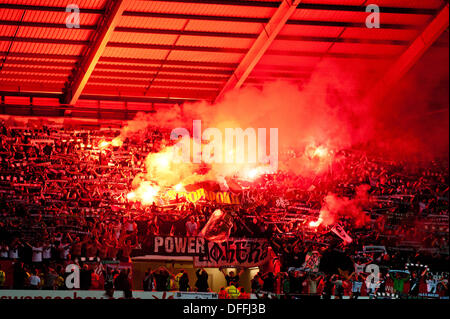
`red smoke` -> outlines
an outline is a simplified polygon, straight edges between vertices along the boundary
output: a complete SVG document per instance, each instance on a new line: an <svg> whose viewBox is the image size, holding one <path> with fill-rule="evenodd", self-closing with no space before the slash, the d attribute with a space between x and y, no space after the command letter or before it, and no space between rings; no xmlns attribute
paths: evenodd
<svg viewBox="0 0 450 319"><path fill-rule="evenodd" d="M311 227L316 227L320 223L326 226L332 225L337 222L340 218L345 217L350 218L354 223L356 227L360 227L366 224L369 218L364 211L370 204L370 199L368 193L370 186L368 185L360 185L356 190L356 195L353 199L337 197L335 194L329 194L324 198L324 202L320 212L319 223L310 224Z"/></svg>
<svg viewBox="0 0 450 319"><path fill-rule="evenodd" d="M364 151L382 153L385 159L392 159L418 157L432 157L445 154L448 149L448 119L444 116L424 116L432 111L430 96L439 95L434 101L448 111L448 91L436 93L436 84L448 80L448 68L439 68L437 60L448 65L448 59L443 59L440 55L420 63L389 95L382 103L376 104L376 93L371 91L375 79L381 78L388 68L382 68L377 71L360 68L354 63L350 69L346 63L343 68L336 64L320 63L308 82L299 85L280 81L266 84L261 89L249 87L229 92L222 100L214 104L204 102L185 104L182 108L158 109L156 114L140 114L123 129L120 139L130 136L149 126L157 126L170 130L180 127L191 130L193 120L201 120L203 129L211 127L218 128L223 132L225 128L279 128L279 152L288 149L295 150L299 155L294 158L279 163L279 168L305 176L317 175L326 172L334 160L334 152L355 146ZM329 214L359 212L359 206L353 202L330 195L325 200ZM233 175L240 171L244 175L252 175L256 167L229 167L213 164L208 178ZM176 171L172 171L170 181L167 186L173 186L194 173L195 167L190 165L176 168L184 173L177 177ZM151 168L144 180L157 180L160 174L152 175L159 169ZM425 85L421 82L424 72L429 83ZM319 151L311 157L311 147Z"/></svg>

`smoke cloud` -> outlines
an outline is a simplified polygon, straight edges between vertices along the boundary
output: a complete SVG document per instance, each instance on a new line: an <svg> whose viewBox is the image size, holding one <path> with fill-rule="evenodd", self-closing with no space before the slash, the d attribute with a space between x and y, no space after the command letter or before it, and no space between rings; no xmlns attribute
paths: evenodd
<svg viewBox="0 0 450 319"><path fill-rule="evenodd" d="M436 93L436 84L448 79L448 72L437 72L434 79L428 79L433 83L425 86L420 84L420 74L424 69L420 66L413 70L399 86L399 90L394 90L382 104L376 104L369 79L379 78L387 70L369 71L357 67L351 68L328 63L321 63L308 81L301 84L296 84L279 81L265 84L262 88L248 87L230 92L221 100L213 104L206 102L193 103L170 109L159 109L153 114L139 114L124 127L118 140L138 134L150 125L170 130L181 127L191 130L193 120L202 120L202 129L217 128L223 132L227 128L267 128L277 128L279 133L279 149L281 153L287 149L295 150L298 155L294 158L280 162L278 167L304 176L324 173L333 162L333 152L356 146L369 152L381 153L387 158L438 156L448 151L448 120L441 116L427 117L422 115L433 111L430 105L430 96ZM166 186L175 185L184 180L197 181L238 174L254 174L255 170L264 172L254 165L209 165L209 173L205 175L197 174L198 164L187 163L180 165L161 165L158 155L150 154L146 161L147 172L145 179L159 181ZM357 211L351 202L342 202L330 194L325 201L330 211ZM447 92L436 103L442 104L448 114ZM438 66L429 59L427 66L431 71ZM162 154L168 154L170 148L162 150ZM410 104L412 98L416 103ZM417 113L411 112L412 107Z"/></svg>
<svg viewBox="0 0 450 319"><path fill-rule="evenodd" d="M360 185L356 190L356 196L352 199L339 197L334 194L329 194L324 198L324 202L320 212L319 220L325 227L333 224L343 217L350 218L354 223L356 227L360 227L366 224L369 218L365 213L363 209L368 207L370 204L370 200L368 192L370 185Z"/></svg>

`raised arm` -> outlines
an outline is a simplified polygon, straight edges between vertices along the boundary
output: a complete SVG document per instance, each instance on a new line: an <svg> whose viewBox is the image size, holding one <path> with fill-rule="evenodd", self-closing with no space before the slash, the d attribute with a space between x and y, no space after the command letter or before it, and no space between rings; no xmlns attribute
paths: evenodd
<svg viewBox="0 0 450 319"><path fill-rule="evenodd" d="M425 270L421 273L421 277L422 277L427 273L428 269L429 268L425 268Z"/></svg>
<svg viewBox="0 0 450 319"><path fill-rule="evenodd" d="M220 270L223 274L225 276L227 276L227 274L225 270L226 269L221 267Z"/></svg>
<svg viewBox="0 0 450 319"><path fill-rule="evenodd" d="M28 247L33 248L33 247L28 241L24 241L23 243L28 246Z"/></svg>

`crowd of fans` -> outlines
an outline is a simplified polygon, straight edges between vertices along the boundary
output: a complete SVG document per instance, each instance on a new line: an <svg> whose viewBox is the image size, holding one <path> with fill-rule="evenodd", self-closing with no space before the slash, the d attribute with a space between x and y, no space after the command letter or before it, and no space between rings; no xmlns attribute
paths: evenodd
<svg viewBox="0 0 450 319"><path fill-rule="evenodd" d="M196 236L216 209L220 208L234 218L230 237L267 238L279 262L274 272L260 273L252 280L252 293L316 294L358 297L362 292L370 295L383 290L417 297L419 286L427 286L439 295L447 295L448 237L448 160L411 164L398 161L390 162L353 150L334 153L335 160L326 173L309 177L286 171L263 176L245 185L240 195L241 205L220 205L212 202L180 203L166 207L146 206L126 200L134 177L145 169L144 161L149 152L157 152L167 144L168 133L160 130L148 129L139 142L129 138L119 147L102 147L102 141L110 141L117 135L115 131L70 129L57 126L18 127L2 122L0 126L0 260L14 260L14 289L64 289L65 267L73 262L82 265L82 289L112 289L131 290L128 273L103 268L97 269L95 262L129 262L131 257L144 253L155 235ZM341 216L338 221L354 241L347 246L325 226L310 227L309 222L317 220L324 197L331 193L338 197L354 198L360 185L368 185L369 206L364 208L367 219L361 224L349 216ZM187 273L171 274L166 268L147 272L143 290L190 290L205 291L205 270L198 270L196 287L188 287ZM246 295L232 275L227 277L228 287L220 291L221 297ZM371 262L380 266L380 279L368 285L366 266ZM405 264L427 265L429 270L409 268L405 270ZM317 270L305 266L312 256L317 262ZM369 246L385 247L381 252L364 250ZM5 281L5 273L0 268L0 288ZM435 273L441 274L437 280Z"/></svg>

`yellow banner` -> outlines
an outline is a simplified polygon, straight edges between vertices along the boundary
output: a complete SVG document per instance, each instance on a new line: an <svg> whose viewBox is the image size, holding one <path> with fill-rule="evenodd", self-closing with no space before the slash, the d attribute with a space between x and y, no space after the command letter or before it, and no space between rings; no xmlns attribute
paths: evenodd
<svg viewBox="0 0 450 319"><path fill-rule="evenodd" d="M196 191L192 192L181 192L173 190L169 190L167 193L168 198L171 200L175 200L178 194L178 198L182 198L182 197L186 198L189 202L195 203L202 199L213 201L220 204L226 204L239 205L240 201L238 195L233 194L229 192L219 192L207 191L202 188Z"/></svg>

